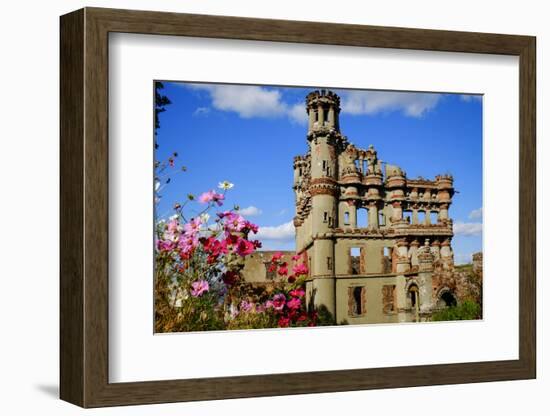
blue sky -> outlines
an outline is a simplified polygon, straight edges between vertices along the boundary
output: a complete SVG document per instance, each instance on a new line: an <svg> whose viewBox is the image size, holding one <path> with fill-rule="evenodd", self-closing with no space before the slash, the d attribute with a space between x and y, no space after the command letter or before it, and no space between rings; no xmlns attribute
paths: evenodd
<svg viewBox="0 0 550 416"><path fill-rule="evenodd" d="M178 163L187 166L187 172L173 176L169 185L163 187L156 215L160 217L171 215L174 202L184 202L188 193L197 195L209 189L215 189L220 181L227 180L236 185L227 194L226 206L239 205L248 219L260 226L260 237L265 249L294 249L294 234L291 222L294 214L293 176L292 161L294 156L307 152L305 97L313 88L305 88L164 82L164 93L172 102L160 116L160 128L157 133L156 160L164 160L174 152L178 152ZM456 193L449 213L455 224L454 251L457 264L469 260L471 254L482 249L481 221L482 195L482 99L478 96L408 92L336 90L342 99L341 130L355 146L365 148L371 144L375 146L380 160L402 167L410 178L421 176L430 179L441 173L451 173L455 179Z"/></svg>

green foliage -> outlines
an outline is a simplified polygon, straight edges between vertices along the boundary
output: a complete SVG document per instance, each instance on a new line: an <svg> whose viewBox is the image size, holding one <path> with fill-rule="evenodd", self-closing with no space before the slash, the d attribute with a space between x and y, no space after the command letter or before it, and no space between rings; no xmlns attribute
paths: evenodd
<svg viewBox="0 0 550 416"><path fill-rule="evenodd" d="M481 306L477 303L471 300L467 300L460 304L460 305L444 309L433 314L431 318L432 321L446 321L469 320L481 319Z"/></svg>
<svg viewBox="0 0 550 416"><path fill-rule="evenodd" d="M171 102L166 95L162 95L161 91L164 87L163 83L159 81L155 81L155 131L160 127L159 114L162 112L166 111L165 106L171 104Z"/></svg>
<svg viewBox="0 0 550 416"><path fill-rule="evenodd" d="M259 313L255 311L249 312L251 313L243 312L239 313L237 316L227 322L227 325L225 329L233 330L240 329L252 329L275 328L277 327L277 320L276 316L272 313L268 312Z"/></svg>
<svg viewBox="0 0 550 416"><path fill-rule="evenodd" d="M331 326L336 324L335 318L334 317L325 305L320 305L317 309L317 326Z"/></svg>

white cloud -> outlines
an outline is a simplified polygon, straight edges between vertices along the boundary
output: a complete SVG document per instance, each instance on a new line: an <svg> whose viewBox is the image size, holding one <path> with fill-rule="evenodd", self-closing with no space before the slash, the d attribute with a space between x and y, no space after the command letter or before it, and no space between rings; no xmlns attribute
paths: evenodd
<svg viewBox="0 0 550 416"><path fill-rule="evenodd" d="M257 216L262 214L262 210L254 206L248 206L250 207L243 208L238 211L239 213L240 214L244 216Z"/></svg>
<svg viewBox="0 0 550 416"><path fill-rule="evenodd" d="M210 108L206 107L199 107L193 112L193 116L202 116L206 115L210 112Z"/></svg>
<svg viewBox="0 0 550 416"><path fill-rule="evenodd" d="M233 112L244 118L262 117L266 118L287 117L290 121L302 124L308 123L304 103L289 103L284 101L280 90L276 89L257 86L214 84L185 84L191 88L208 92L211 99L211 106L217 110ZM436 106L443 95L431 93L397 92L387 91L355 91L343 90L338 92L341 98L342 112L355 115L367 114L371 115L383 112L398 111L409 117L421 117L431 110ZM202 113L208 107L200 107L194 113Z"/></svg>
<svg viewBox="0 0 550 416"><path fill-rule="evenodd" d="M303 123L307 121L306 111L302 104L292 104L285 103L282 99L282 95L279 90L256 86L229 85L191 84L191 88L208 92L212 101L212 106L217 110L234 112L243 118L263 117L268 118L281 117L285 116L294 122Z"/></svg>
<svg viewBox="0 0 550 416"><path fill-rule="evenodd" d="M295 228L293 222L289 220L289 222L276 226L259 227L259 230L255 237L261 240L289 240L294 239L295 235Z"/></svg>
<svg viewBox="0 0 550 416"><path fill-rule="evenodd" d="M308 119L307 113L305 107L302 103L298 103L291 106L287 109L287 114L290 119L296 123L305 125L307 123Z"/></svg>
<svg viewBox="0 0 550 416"><path fill-rule="evenodd" d="M421 117L427 112L433 109L438 103L442 96L442 94L403 92L378 91L345 91L340 92L341 98L342 112L355 115L367 114L371 115L383 112L398 111L407 116L414 117Z"/></svg>
<svg viewBox="0 0 550 416"><path fill-rule="evenodd" d="M481 208L473 210L469 213L469 214L468 218L473 219L477 219L482 218L483 213L483 209Z"/></svg>
<svg viewBox="0 0 550 416"><path fill-rule="evenodd" d="M453 226L453 231L455 235L473 236L482 234L482 223L474 223L456 222Z"/></svg>

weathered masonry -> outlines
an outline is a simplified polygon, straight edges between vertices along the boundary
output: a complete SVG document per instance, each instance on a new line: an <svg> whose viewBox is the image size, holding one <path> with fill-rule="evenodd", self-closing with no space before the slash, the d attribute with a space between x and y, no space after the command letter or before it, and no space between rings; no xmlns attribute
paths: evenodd
<svg viewBox="0 0 550 416"><path fill-rule="evenodd" d="M449 210L454 192L452 175L438 175L432 180L421 178L408 178L400 167L382 163L372 145L365 149L357 148L341 133L339 120L340 98L333 92L323 90L311 92L306 99L306 108L309 119L307 137L308 149L306 155L294 157L294 186L296 209L294 223L296 230L296 252L307 252L310 274L307 284L308 301L318 306L323 305L335 316L337 322L362 323L410 321L430 313L437 304L441 304L438 294L444 292L449 300L449 291L438 287L433 275L434 266L449 271L454 268L453 252L451 246L453 231Z"/></svg>

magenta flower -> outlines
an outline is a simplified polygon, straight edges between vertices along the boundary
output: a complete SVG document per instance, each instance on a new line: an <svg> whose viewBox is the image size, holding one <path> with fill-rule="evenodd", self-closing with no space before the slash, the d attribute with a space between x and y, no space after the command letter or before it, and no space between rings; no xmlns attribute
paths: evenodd
<svg viewBox="0 0 550 416"><path fill-rule="evenodd" d="M295 289L289 292L290 295L294 297L298 297L299 298L304 296L305 295L305 291L304 290L300 288L301 289Z"/></svg>
<svg viewBox="0 0 550 416"><path fill-rule="evenodd" d="M278 274L281 276L286 276L288 273L288 268L285 266L281 266L278 271Z"/></svg>
<svg viewBox="0 0 550 416"><path fill-rule="evenodd" d="M240 215L232 212L224 213L224 227L227 232L240 232L247 226L247 221Z"/></svg>
<svg viewBox="0 0 550 416"><path fill-rule="evenodd" d="M255 247L254 243L245 239L241 238L240 238L235 248L235 252L242 257L244 257L254 252L255 248Z"/></svg>
<svg viewBox="0 0 550 416"><path fill-rule="evenodd" d="M273 254L271 261L274 262L281 260L283 255L281 252L277 252Z"/></svg>
<svg viewBox="0 0 550 416"><path fill-rule="evenodd" d="M301 257L301 255L299 254L295 254L297 255L293 255L292 258L293 261L298 261Z"/></svg>
<svg viewBox="0 0 550 416"><path fill-rule="evenodd" d="M307 275L309 270L308 271L308 267L304 264L298 264L293 267L293 273L296 275Z"/></svg>
<svg viewBox="0 0 550 416"><path fill-rule="evenodd" d="M273 297L272 304L274 309L279 311L282 310L286 302L286 298L284 294L280 293L278 294L277 294Z"/></svg>
<svg viewBox="0 0 550 416"><path fill-rule="evenodd" d="M199 297L209 290L209 285L207 281L205 280L199 280L192 283L191 286L192 287L191 294L194 297Z"/></svg>
<svg viewBox="0 0 550 416"><path fill-rule="evenodd" d="M301 306L301 300L297 298L293 298L287 302L287 304L288 308L293 309L299 309Z"/></svg>
<svg viewBox="0 0 550 416"><path fill-rule="evenodd" d="M251 310L253 306L253 304L245 300L243 300L240 305L240 310L246 312L247 312Z"/></svg>
<svg viewBox="0 0 550 416"><path fill-rule="evenodd" d="M158 240L157 243L157 249L161 252L165 251L169 251L175 248L175 244L173 241L165 240Z"/></svg>
<svg viewBox="0 0 550 416"><path fill-rule="evenodd" d="M208 203L213 202L217 204L219 206L223 205L222 201L226 198L223 194L216 193L213 189L209 191L204 193L199 196L198 200L202 203Z"/></svg>

